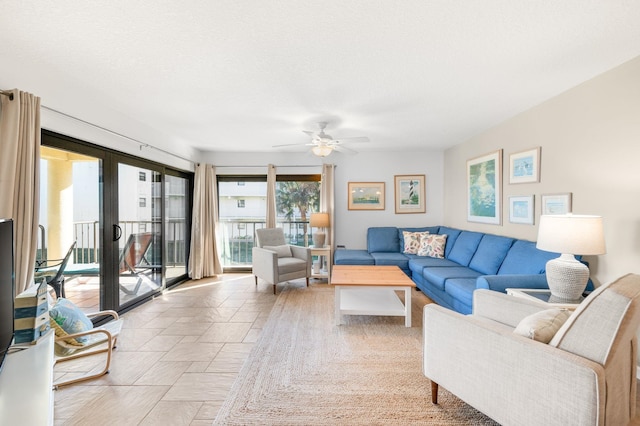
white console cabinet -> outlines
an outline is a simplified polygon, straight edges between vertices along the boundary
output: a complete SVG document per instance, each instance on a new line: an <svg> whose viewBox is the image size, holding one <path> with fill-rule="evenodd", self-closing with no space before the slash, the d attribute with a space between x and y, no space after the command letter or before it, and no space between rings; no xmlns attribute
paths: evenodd
<svg viewBox="0 0 640 426"><path fill-rule="evenodd" d="M31 426L48 425L53 425L53 409L54 405L53 386L54 346L54 333L52 329L33 345L19 346L26 348L8 355L0 372L0 425L27 425Z"/></svg>

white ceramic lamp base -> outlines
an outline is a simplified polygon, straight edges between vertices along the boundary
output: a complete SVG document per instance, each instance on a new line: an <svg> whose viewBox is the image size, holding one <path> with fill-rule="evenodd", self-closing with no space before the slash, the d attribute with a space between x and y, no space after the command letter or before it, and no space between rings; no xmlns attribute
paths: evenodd
<svg viewBox="0 0 640 426"><path fill-rule="evenodd" d="M568 254L563 254L559 257L548 261L546 265L546 275L550 291L554 299L564 301L575 301L581 299L589 278L589 270L587 266L575 259L574 255Z"/></svg>
<svg viewBox="0 0 640 426"><path fill-rule="evenodd" d="M325 233L323 232L317 232L312 235L313 242L313 246L317 248L321 248L324 247L325 241Z"/></svg>

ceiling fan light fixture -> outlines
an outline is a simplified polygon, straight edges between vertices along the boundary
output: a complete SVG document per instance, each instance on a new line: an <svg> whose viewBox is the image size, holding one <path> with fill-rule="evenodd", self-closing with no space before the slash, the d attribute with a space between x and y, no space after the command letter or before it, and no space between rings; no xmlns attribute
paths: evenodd
<svg viewBox="0 0 640 426"><path fill-rule="evenodd" d="M319 157L325 157L332 153L333 149L331 146L325 145L316 145L318 146L313 146L311 149L314 155L318 156Z"/></svg>

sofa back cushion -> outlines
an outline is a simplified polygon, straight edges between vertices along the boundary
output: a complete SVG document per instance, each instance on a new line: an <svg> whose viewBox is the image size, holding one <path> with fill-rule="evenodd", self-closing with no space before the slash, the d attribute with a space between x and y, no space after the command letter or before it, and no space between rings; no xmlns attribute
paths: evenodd
<svg viewBox="0 0 640 426"><path fill-rule="evenodd" d="M369 253L378 252L400 252L400 241L398 233L398 228L394 227L369 227L367 233L367 249Z"/></svg>
<svg viewBox="0 0 640 426"><path fill-rule="evenodd" d="M537 249L534 242L522 240L516 240L509 250L498 271L498 275L513 274L541 274L545 272L546 262L559 256L559 253L550 252Z"/></svg>
<svg viewBox="0 0 640 426"><path fill-rule="evenodd" d="M447 234L447 240L445 250L445 258L449 258L450 253L454 245L456 240L460 234L462 230L441 226L438 231L439 234Z"/></svg>
<svg viewBox="0 0 640 426"><path fill-rule="evenodd" d="M447 258L463 266L468 266L484 234L477 232L465 231L461 231L459 235L455 240L455 242Z"/></svg>
<svg viewBox="0 0 640 426"><path fill-rule="evenodd" d="M489 234L485 234L482 238L474 255L469 264L469 267L486 275L495 275L499 269L508 252L515 240L511 238Z"/></svg>

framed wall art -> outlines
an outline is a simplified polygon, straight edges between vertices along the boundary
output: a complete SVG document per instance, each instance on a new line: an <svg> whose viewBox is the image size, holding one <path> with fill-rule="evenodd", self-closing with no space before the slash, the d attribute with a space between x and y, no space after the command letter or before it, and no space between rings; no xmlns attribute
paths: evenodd
<svg viewBox="0 0 640 426"><path fill-rule="evenodd" d="M416 213L426 213L426 204L425 175L394 175L395 187L395 214Z"/></svg>
<svg viewBox="0 0 640 426"><path fill-rule="evenodd" d="M517 196L509 197L509 221L513 223L527 224L534 225L534 195L529 196Z"/></svg>
<svg viewBox="0 0 640 426"><path fill-rule="evenodd" d="M540 182L540 147L532 149L516 153L510 155L509 160L509 184Z"/></svg>
<svg viewBox="0 0 640 426"><path fill-rule="evenodd" d="M385 210L385 182L348 182L348 210Z"/></svg>
<svg viewBox="0 0 640 426"><path fill-rule="evenodd" d="M501 224L502 154L502 150L498 150L491 153L467 161L468 213L468 221L485 223L490 224Z"/></svg>
<svg viewBox="0 0 640 426"><path fill-rule="evenodd" d="M560 193L556 194L541 194L541 205L542 203L541 213L544 215L557 215L566 214L572 212L572 193Z"/></svg>

